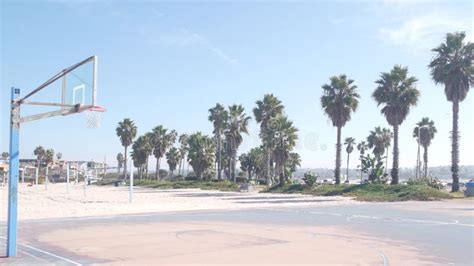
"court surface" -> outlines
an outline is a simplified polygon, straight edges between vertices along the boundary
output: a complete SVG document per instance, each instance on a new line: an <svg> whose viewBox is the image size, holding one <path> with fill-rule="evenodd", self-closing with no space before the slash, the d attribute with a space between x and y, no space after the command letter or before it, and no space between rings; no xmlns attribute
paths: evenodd
<svg viewBox="0 0 474 266"><path fill-rule="evenodd" d="M442 202L372 203L332 206L292 206L279 207L278 200L273 206L240 210L207 210L73 218L64 218L20 221L19 256L15 258L1 258L1 264L44 264L51 263L63 265L96 264L144 264L167 265L182 264L205 265L241 264L246 265L278 264L282 265L301 264L428 265L471 265L474 260L474 201L469 200ZM258 195L242 195L241 201L250 204L269 199ZM216 197L205 191L192 194L197 198ZM2 240L1 251L4 255L5 224L2 224Z"/></svg>

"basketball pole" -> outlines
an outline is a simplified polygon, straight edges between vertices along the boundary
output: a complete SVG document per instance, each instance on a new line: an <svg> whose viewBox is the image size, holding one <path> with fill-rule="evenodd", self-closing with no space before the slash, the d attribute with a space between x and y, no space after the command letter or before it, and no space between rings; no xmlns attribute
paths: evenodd
<svg viewBox="0 0 474 266"><path fill-rule="evenodd" d="M18 193L19 169L19 142L20 120L20 103L14 101L20 93L20 89L12 87L11 92L10 129L10 159L8 185L8 189L9 193L8 202L7 241L7 257L17 256L17 225Z"/></svg>
<svg viewBox="0 0 474 266"><path fill-rule="evenodd" d="M133 201L133 162L131 159L130 167L130 171L129 188L129 203L132 203Z"/></svg>

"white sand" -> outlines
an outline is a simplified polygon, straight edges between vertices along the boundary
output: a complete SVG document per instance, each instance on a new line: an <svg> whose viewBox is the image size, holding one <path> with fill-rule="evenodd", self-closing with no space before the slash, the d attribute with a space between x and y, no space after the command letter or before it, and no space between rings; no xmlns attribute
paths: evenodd
<svg viewBox="0 0 474 266"><path fill-rule="evenodd" d="M79 217L162 212L175 211L220 210L239 209L298 206L322 206L342 204L359 204L355 201L342 197L317 197L304 195L273 194L252 192L248 193L211 191L195 189L165 190L134 187L133 203L129 203L129 194L128 187L88 186L84 197L84 187L82 183L69 186L69 194L66 190L66 184L60 184L49 184L47 191L44 185L32 186L20 183L19 190L19 206L18 215L21 220L69 217ZM7 214L8 187L1 187L1 220L5 222Z"/></svg>

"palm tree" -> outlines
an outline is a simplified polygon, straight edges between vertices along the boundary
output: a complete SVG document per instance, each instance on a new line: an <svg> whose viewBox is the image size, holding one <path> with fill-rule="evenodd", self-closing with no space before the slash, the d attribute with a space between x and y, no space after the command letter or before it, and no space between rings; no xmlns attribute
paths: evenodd
<svg viewBox="0 0 474 266"><path fill-rule="evenodd" d="M452 145L451 160L452 164L451 167L453 183L452 187L452 191L459 191L459 134L458 129L459 103L465 99L470 88L474 83L474 68L472 63L474 59L474 43L469 42L463 43L466 36L464 32L458 32L456 33L448 33L446 37L446 42L431 51L437 52L435 56L429 65L432 77L436 84L443 84L445 88L445 93L448 101L452 102L453 124L451 133Z"/></svg>
<svg viewBox="0 0 474 266"><path fill-rule="evenodd" d="M373 131L369 131L371 132L367 138L368 148L374 149L373 150L373 152L376 157L381 158L386 152L388 153L389 148L391 144L391 139L393 138L393 134L390 130L386 128L376 127Z"/></svg>
<svg viewBox="0 0 474 266"><path fill-rule="evenodd" d="M44 156L44 160L47 168L54 163L54 161L55 153L53 149L47 149L45 152ZM47 174L45 178L48 179L48 178Z"/></svg>
<svg viewBox="0 0 474 266"><path fill-rule="evenodd" d="M197 176L197 180L201 180L203 173L209 169L214 163L215 159L215 146L212 138L202 134L200 131L189 136L188 143L189 145L188 158L187 158L189 162Z"/></svg>
<svg viewBox="0 0 474 266"><path fill-rule="evenodd" d="M289 157L285 165L285 173L286 177L292 177L293 173L295 173L297 169L297 168L301 166L301 158L299 154L295 152L290 152Z"/></svg>
<svg viewBox="0 0 474 266"><path fill-rule="evenodd" d="M283 186L286 180L285 171L285 165L290 158L290 153L296 145L296 141L298 137L297 134L298 129L293 126L293 122L289 120L286 116L279 115L269 120L269 122L273 125L267 129L266 136L270 136L270 138L274 140L274 149L272 155L275 161L276 167L276 173L279 177L279 185Z"/></svg>
<svg viewBox="0 0 474 266"><path fill-rule="evenodd" d="M188 139L190 137L186 134L181 134L178 140L180 145L179 150L180 158L178 175L179 174L180 176L182 171L184 175L184 165L185 158L187 154L188 150ZM182 168L183 170L181 170Z"/></svg>
<svg viewBox="0 0 474 266"><path fill-rule="evenodd" d="M227 123L225 132L226 138L227 143L229 144L228 148L230 160L230 168L231 177L235 183L236 181L236 168L235 170L236 163L237 151L239 147L243 141L242 133L248 134L248 124L251 117L246 115L244 108L240 105L235 105L229 106L229 118Z"/></svg>
<svg viewBox="0 0 474 266"><path fill-rule="evenodd" d="M176 169L178 162L180 159L180 155L178 149L174 147L172 147L166 154L167 162L169 166L170 173L170 177L173 178L173 174Z"/></svg>
<svg viewBox="0 0 474 266"><path fill-rule="evenodd" d="M360 156L359 156L361 171L360 170L361 178L361 183L362 181L363 174L362 167L362 160L366 150L369 148L367 143L365 141L361 141L357 146L357 148L359 152Z"/></svg>
<svg viewBox="0 0 474 266"><path fill-rule="evenodd" d="M330 79L330 84L326 84L322 86L323 94L321 97L321 104L326 114L331 120L334 127L337 127L336 161L335 172L335 176L336 184L340 184L341 153L341 132L342 128L351 118L351 113L357 111L359 95L356 90L357 86L353 84L354 80L348 78L344 73L338 76L332 76Z"/></svg>
<svg viewBox="0 0 474 266"><path fill-rule="evenodd" d="M140 174L140 179L142 179L143 172L145 167L148 155L148 151L151 149L150 146L150 142L147 135L143 135L139 137L138 137L136 141L133 143L132 148L132 153L131 153L134 165L134 166L138 168L139 176Z"/></svg>
<svg viewBox="0 0 474 266"><path fill-rule="evenodd" d="M354 148L355 143L355 139L353 137L349 137L347 138L346 138L344 143L346 146L347 159L346 176L347 179L345 180L349 180L349 162L350 152L351 154Z"/></svg>
<svg viewBox="0 0 474 266"><path fill-rule="evenodd" d="M424 177L427 177L428 163L428 147L429 147L434 136L437 132L437 130L434 124L434 121L429 119L430 118L426 117L421 119L421 121L417 123L413 131L413 137L417 139L418 144L422 146L424 150L423 156L424 164Z"/></svg>
<svg viewBox="0 0 474 266"><path fill-rule="evenodd" d="M168 129L164 128L161 124L152 130L152 134L153 138L152 142L154 147L153 153L157 161L156 166L155 178L158 180L159 178L159 174L161 158L165 155L167 151L174 143L176 141L177 133L175 130L171 130L168 134Z"/></svg>
<svg viewBox="0 0 474 266"><path fill-rule="evenodd" d="M58 161L61 160L62 156L62 153L60 152L56 154L56 157Z"/></svg>
<svg viewBox="0 0 474 266"><path fill-rule="evenodd" d="M120 168L124 166L123 165L124 157L122 153L118 153L116 157L117 161L117 172L119 175L120 171Z"/></svg>
<svg viewBox="0 0 474 266"><path fill-rule="evenodd" d="M419 90L415 86L417 80L414 76L408 77L408 68L397 65L389 72L381 73L380 78L375 82L377 86L372 96L378 104L382 106L381 112L385 117L387 121L393 128L394 135L393 156L393 163L391 172L392 184L398 184L399 152L398 141L399 131L399 127L409 114L410 108L416 105L420 94Z"/></svg>
<svg viewBox="0 0 474 266"><path fill-rule="evenodd" d="M271 169L273 165L271 156L273 152L273 148L270 144L265 141L270 139L265 136L268 127L268 123L270 119L282 114L284 107L279 99L272 94L265 94L263 100L256 102L257 107L253 108L253 112L257 123L260 123L260 137L265 148L265 166L263 170L267 185L269 185L271 181Z"/></svg>
<svg viewBox="0 0 474 266"><path fill-rule="evenodd" d="M136 136L137 132L137 128L134 123L134 121L126 117L123 121L119 122L116 131L117 136L120 138L121 143L124 148L124 165L123 173L124 179L127 178L127 159L128 155L127 150L130 145L132 145L133 141L133 140Z"/></svg>
<svg viewBox="0 0 474 266"><path fill-rule="evenodd" d="M145 170L145 178L148 179L148 172L149 158L153 153L154 148L153 141L153 136L154 136L152 132L147 132L149 133L145 133L144 137L144 141L148 141L144 143L142 148L144 153L145 153L146 159L144 167L145 167L144 172Z"/></svg>
<svg viewBox="0 0 474 266"><path fill-rule="evenodd" d="M41 163L44 158L46 152L44 148L41 146L37 146L34 151L34 155L36 156L37 160L38 168L38 172L40 172L41 168Z"/></svg>
<svg viewBox="0 0 474 266"><path fill-rule="evenodd" d="M243 171L248 174L247 175L248 180L251 180L253 171L254 171L255 166L250 155L250 151L249 153L242 153L239 157L238 159L240 163L240 167L242 171Z"/></svg>
<svg viewBox="0 0 474 266"><path fill-rule="evenodd" d="M217 144L217 152L218 180L221 180L222 158L222 147L221 149L222 138L229 115L227 111L223 105L217 103L216 106L208 110L210 114L208 118L213 124L214 129L213 131Z"/></svg>

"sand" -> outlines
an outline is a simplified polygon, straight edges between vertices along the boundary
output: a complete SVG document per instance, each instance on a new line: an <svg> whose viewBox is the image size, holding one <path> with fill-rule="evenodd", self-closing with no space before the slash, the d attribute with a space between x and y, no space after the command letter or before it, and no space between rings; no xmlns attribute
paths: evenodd
<svg viewBox="0 0 474 266"><path fill-rule="evenodd" d="M217 210L226 210L294 206L323 206L343 204L360 204L356 201L343 197L317 197L305 195L295 195L273 194L250 192L233 192L203 191L199 189L162 190L134 187L133 203L129 203L129 194L128 187L94 186L87 186L85 193L83 183L69 185L69 193L67 193L66 184L60 184L49 184L47 191L44 185L30 186L23 184L19 185L18 214L20 220L29 220L55 218L78 217L149 213L176 211ZM7 187L1 187L1 214L2 220L6 221L8 192Z"/></svg>

